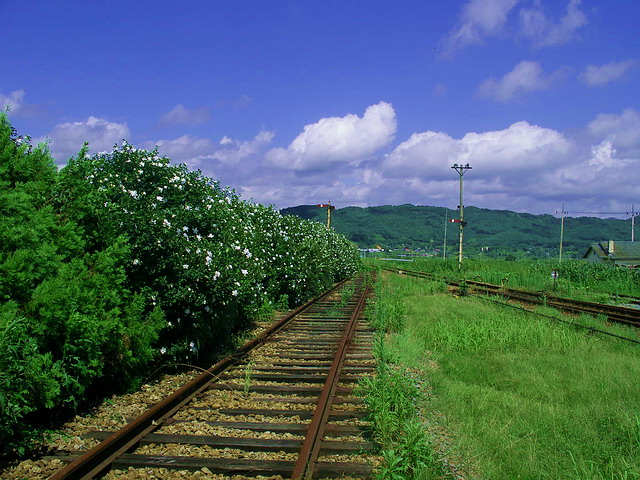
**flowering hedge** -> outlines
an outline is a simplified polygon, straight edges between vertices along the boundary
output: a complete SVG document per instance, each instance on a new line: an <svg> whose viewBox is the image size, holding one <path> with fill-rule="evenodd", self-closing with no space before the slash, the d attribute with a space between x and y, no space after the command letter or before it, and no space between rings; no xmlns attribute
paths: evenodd
<svg viewBox="0 0 640 480"><path fill-rule="evenodd" d="M345 238L319 224L294 217L283 217L274 209L241 200L235 193L197 171L190 171L183 165L172 164L168 158L158 156L157 151L138 150L125 142L110 153L89 157L84 150L62 170L61 191L69 192L68 213L80 221L97 249L105 248L121 236L127 238L132 257L126 268L129 286L136 292L145 292L153 302L161 307L168 321L161 335L161 352L169 358L181 359L209 355L210 350L228 342L234 332L246 325L250 316L264 306L285 299L292 306L327 288L334 282L355 272L359 264L357 251Z"/></svg>
<svg viewBox="0 0 640 480"><path fill-rule="evenodd" d="M20 438L39 417L45 417L65 406L73 408L89 399L117 388L130 388L155 363L205 360L225 345L259 312L273 310L273 305L296 305L356 271L360 263L355 248L343 237L319 224L281 215L272 208L240 200L236 194L198 172L171 163L155 151L139 150L126 143L109 153L88 157L86 147L59 172L45 147L32 148L28 140L17 136L4 114L0 113L0 349L0 453L25 443Z"/></svg>
<svg viewBox="0 0 640 480"><path fill-rule="evenodd" d="M103 249L89 248L83 231L73 219L61 213L57 190L58 170L45 147L32 148L28 139L17 136L4 114L0 113L0 454L15 449L23 452L33 432L31 426L40 423L40 418L51 419L64 408L73 409L89 398L132 385L156 354L154 343L165 322L161 309L148 305L144 294L131 292L124 269L131 252L123 236Z"/></svg>

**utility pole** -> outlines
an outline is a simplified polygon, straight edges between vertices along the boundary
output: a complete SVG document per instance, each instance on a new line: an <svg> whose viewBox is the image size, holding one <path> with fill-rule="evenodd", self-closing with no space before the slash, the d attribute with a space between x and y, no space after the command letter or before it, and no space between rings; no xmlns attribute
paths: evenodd
<svg viewBox="0 0 640 480"><path fill-rule="evenodd" d="M582 211L578 211L570 212L564 211L564 203L563 206L563 214L575 214L598 215L622 215L631 216L631 242L635 242L635 217L640 215L640 212L635 212L634 204L632 204L631 212L628 211L624 212L600 212ZM562 213L557 211L555 213L557 214Z"/></svg>
<svg viewBox="0 0 640 480"><path fill-rule="evenodd" d="M444 233L443 252L443 259L446 259L446 255L447 237L447 232L448 214L448 210L449 209L445 208L445 214Z"/></svg>
<svg viewBox="0 0 640 480"><path fill-rule="evenodd" d="M564 222L565 216L568 212L567 213L564 209L564 204L563 202L561 212L556 211L556 213L560 213L562 215L561 218L561 231L560 235L559 256L559 263L563 262L562 261L563 240L564 228Z"/></svg>
<svg viewBox="0 0 640 480"><path fill-rule="evenodd" d="M335 209L335 206L331 206L331 202L326 203L328 204L318 204L315 206L323 208L327 208L327 228L330 229L331 227L331 211Z"/></svg>
<svg viewBox="0 0 640 480"><path fill-rule="evenodd" d="M463 192L463 176L466 171L472 169L468 162L466 165L458 165L456 162L451 168L455 169L458 173L460 178L460 201L459 205L460 215L459 221L454 223L459 223L459 253L458 266L460 270L462 265L463 259L463 247L464 227L466 224L464 220Z"/></svg>
<svg viewBox="0 0 640 480"><path fill-rule="evenodd" d="M635 242L635 216L639 214L634 211L634 204L632 204L631 215L631 242Z"/></svg>

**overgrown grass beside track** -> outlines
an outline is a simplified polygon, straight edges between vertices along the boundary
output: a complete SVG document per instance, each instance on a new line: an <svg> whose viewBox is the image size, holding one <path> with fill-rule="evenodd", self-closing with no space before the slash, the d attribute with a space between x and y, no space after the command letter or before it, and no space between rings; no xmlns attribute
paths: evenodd
<svg viewBox="0 0 640 480"><path fill-rule="evenodd" d="M507 261L491 259L465 259L462 270L458 269L457 259L420 258L411 263L402 262L401 268L423 271L447 278L456 279L462 278L534 291L553 291L554 283L550 273L555 269L559 275L556 286L556 295L588 301L605 302L615 298L615 294L640 297L640 271L608 265L591 263L581 260L567 260L561 263L549 260L529 260ZM388 267L391 262L384 262Z"/></svg>
<svg viewBox="0 0 640 480"><path fill-rule="evenodd" d="M453 297L442 293L443 284L385 274L378 289L379 300L393 306L389 314L395 325L387 330L385 354L395 363L420 372L423 379L433 387L433 396L421 398L421 407L431 423L439 423L450 443L449 458L463 458L467 469L475 470L480 478L495 479L625 479L640 478L640 387L637 380L640 374L640 350L637 345L580 331L566 325L470 297Z"/></svg>
<svg viewBox="0 0 640 480"><path fill-rule="evenodd" d="M362 381L360 387L365 395L369 414L374 430L373 438L379 447L384 462L377 470L377 480L402 480L410 478L431 479L441 478L443 470L436 460L432 443L424 427L418 406L427 401L419 373L406 371L402 366L390 362L390 354L386 345L386 339L390 334L402 332L404 324L404 307L402 298L382 291L382 284L378 282L376 286L376 299L367 309L367 316L376 332L375 355L379 365L374 377L365 377Z"/></svg>

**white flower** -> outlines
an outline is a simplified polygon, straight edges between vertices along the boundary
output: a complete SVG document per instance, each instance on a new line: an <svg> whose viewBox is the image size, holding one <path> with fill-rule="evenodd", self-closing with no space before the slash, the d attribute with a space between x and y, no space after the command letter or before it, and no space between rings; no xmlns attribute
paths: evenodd
<svg viewBox="0 0 640 480"><path fill-rule="evenodd" d="M183 231L187 232L189 230L188 226L184 226L183 229Z"/></svg>
<svg viewBox="0 0 640 480"><path fill-rule="evenodd" d="M166 349L165 347L161 347L160 352L161 354L165 354L167 350Z"/></svg>
<svg viewBox="0 0 640 480"><path fill-rule="evenodd" d="M132 263L134 264L132 265L137 265L141 262L140 261L139 259L134 259Z"/></svg>
<svg viewBox="0 0 640 480"><path fill-rule="evenodd" d="M215 280L221 276L221 273L218 271L216 271L213 276L214 281Z"/></svg>
<svg viewBox="0 0 640 480"><path fill-rule="evenodd" d="M252 256L252 255L248 248L245 248L243 252L244 254L247 258L251 258Z"/></svg>
<svg viewBox="0 0 640 480"><path fill-rule="evenodd" d="M157 197L156 195L156 199L159 201L163 201L164 200L162 196L158 195Z"/></svg>
<svg viewBox="0 0 640 480"><path fill-rule="evenodd" d="M163 225L166 227L171 227L171 224L169 220L165 219L163 221Z"/></svg>
<svg viewBox="0 0 640 480"><path fill-rule="evenodd" d="M238 294L238 290L234 290L231 292L233 296L237 296Z"/></svg>
<svg viewBox="0 0 640 480"><path fill-rule="evenodd" d="M246 276L248 273L248 271L244 269L243 270L242 268L241 273Z"/></svg>
<svg viewBox="0 0 640 480"><path fill-rule="evenodd" d="M189 267L189 265L187 264L183 264L183 268L186 269L190 268Z"/></svg>

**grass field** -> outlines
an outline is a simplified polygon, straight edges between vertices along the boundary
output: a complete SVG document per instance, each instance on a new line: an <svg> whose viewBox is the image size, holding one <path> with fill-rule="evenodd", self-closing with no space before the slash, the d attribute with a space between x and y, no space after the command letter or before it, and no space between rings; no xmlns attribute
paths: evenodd
<svg viewBox="0 0 640 480"><path fill-rule="evenodd" d="M589 263L583 260L567 260L561 263L547 260L529 260L507 261L492 259L465 259L462 270L458 269L457 258L442 259L433 257L416 259L412 262L397 262L400 268L423 271L447 278L458 279L462 278L535 291L546 291L551 292L556 288L555 294L582 300L604 302L615 300L615 294L640 297L640 272L623 267ZM553 269L560 274L555 286L551 276ZM384 262L387 267L393 262Z"/></svg>
<svg viewBox="0 0 640 480"><path fill-rule="evenodd" d="M447 440L447 457L459 459L461 469L471 477L492 479L640 479L640 346L597 334L471 297L454 297L445 293L443 284L393 275L382 275L377 288L377 303L372 322L383 332L384 344L380 354L399 370L417 372L431 393L419 397L423 425L434 424ZM617 333L638 338L638 332L615 326ZM432 469L405 478L435 478ZM427 438L433 448L437 439ZM593 325L599 321L582 319Z"/></svg>

